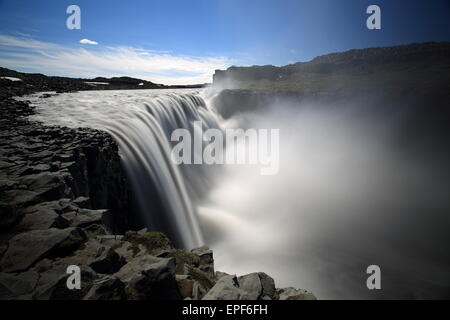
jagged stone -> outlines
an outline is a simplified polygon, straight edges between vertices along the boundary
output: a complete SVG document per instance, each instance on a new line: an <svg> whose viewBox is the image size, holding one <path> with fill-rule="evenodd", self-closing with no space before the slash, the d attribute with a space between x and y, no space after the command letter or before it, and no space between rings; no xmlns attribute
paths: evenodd
<svg viewBox="0 0 450 320"><path fill-rule="evenodd" d="M238 277L238 281L241 289L245 291L249 294L249 298L252 300L261 299L264 297L266 297L270 299L274 298L276 292L274 280L266 274L262 272L258 272L256 273L252 273Z"/></svg>
<svg viewBox="0 0 450 320"><path fill-rule="evenodd" d="M239 288L239 284L237 279L235 275L231 275L229 276L225 276L219 279L215 285L210 289L202 299L203 300L246 300L250 298L248 294L244 291Z"/></svg>
<svg viewBox="0 0 450 320"><path fill-rule="evenodd" d="M87 294L83 299L86 300L122 300L126 298L125 289L125 284L119 279L115 277L108 276L94 281L92 286Z"/></svg>
<svg viewBox="0 0 450 320"><path fill-rule="evenodd" d="M53 261L53 265L83 265L88 266L98 273L105 274L111 274L117 272L125 263L125 259L118 254L115 250L108 246L106 246L94 239L90 239L82 245L78 250L71 255L63 258L58 258Z"/></svg>
<svg viewBox="0 0 450 320"><path fill-rule="evenodd" d="M187 274L194 280L206 291L210 290L216 283L217 281L216 277L212 274L191 266L188 266L187 270Z"/></svg>
<svg viewBox="0 0 450 320"><path fill-rule="evenodd" d="M62 212L62 207L59 202L60 201L49 201L45 202L42 202L32 206L29 206L23 210L25 212L24 213L28 214L41 211L46 211L51 210L57 213L57 214L61 214Z"/></svg>
<svg viewBox="0 0 450 320"><path fill-rule="evenodd" d="M3 196L4 202L17 207L26 207L38 203L43 200L39 197L39 194L33 191L17 189L12 189L14 190L9 190L4 192Z"/></svg>
<svg viewBox="0 0 450 320"><path fill-rule="evenodd" d="M43 209L36 212L31 213L24 216L20 224L20 228L24 230L43 230L51 228L57 228L62 229L66 228L70 226L70 222L66 219L58 214L54 210L48 209Z"/></svg>
<svg viewBox="0 0 450 320"><path fill-rule="evenodd" d="M13 189L17 187L17 183L18 182L7 179L2 179L4 178L0 179L0 191L8 190L9 189Z"/></svg>
<svg viewBox="0 0 450 320"><path fill-rule="evenodd" d="M83 230L86 234L88 238L94 238L98 236L103 236L108 234L108 232L104 226L100 224L92 224L88 226L83 228Z"/></svg>
<svg viewBox="0 0 450 320"><path fill-rule="evenodd" d="M193 290L194 284L195 282L187 276L182 276L178 275L177 274L176 279L178 286L179 291L182 298L193 297Z"/></svg>
<svg viewBox="0 0 450 320"><path fill-rule="evenodd" d="M73 200L73 203L79 207L81 208L85 208L90 209L91 207L91 202L89 197L88 197L81 196Z"/></svg>
<svg viewBox="0 0 450 320"><path fill-rule="evenodd" d="M120 256L124 257L126 261L130 261L135 258L138 257L149 254L149 252L146 247L141 244L132 243L128 241L125 241L123 236L111 235L107 235L105 236L97 236L96 239L101 243L109 246L113 248Z"/></svg>
<svg viewBox="0 0 450 320"><path fill-rule="evenodd" d="M207 292L207 290L196 281L194 281L192 293L193 295L192 299L195 300L201 300Z"/></svg>
<svg viewBox="0 0 450 320"><path fill-rule="evenodd" d="M176 274L187 274L192 267L196 267L197 268L199 266L200 258L195 254L182 249L176 249L169 253L169 256L174 257L176 260L176 271L175 269Z"/></svg>
<svg viewBox="0 0 450 320"><path fill-rule="evenodd" d="M175 259L171 258L158 258L147 254L146 256L138 257L128 262L119 272L114 275L126 284L127 299L138 300L154 299L159 300L172 300L181 298L175 278Z"/></svg>
<svg viewBox="0 0 450 320"><path fill-rule="evenodd" d="M199 268L200 270L214 274L214 265L213 252L210 248L206 246L202 246L202 247L191 250L191 252L199 256L200 260L199 261Z"/></svg>
<svg viewBox="0 0 450 320"><path fill-rule="evenodd" d="M69 275L67 272L67 265L51 265L50 268L40 273L39 279L35 289L32 294L33 299L38 300L81 300L87 293L92 286L93 282L98 276L92 269L86 266L80 266L81 272L81 289L68 289L67 284L67 279Z"/></svg>
<svg viewBox="0 0 450 320"><path fill-rule="evenodd" d="M3 230L8 228L12 226L16 223L23 217L23 213L18 210L16 206L7 203L1 202L0 203L0 230Z"/></svg>
<svg viewBox="0 0 450 320"><path fill-rule="evenodd" d="M0 244L0 260L4 254L5 253L6 253L8 247L7 243L3 243L5 244Z"/></svg>
<svg viewBox="0 0 450 320"><path fill-rule="evenodd" d="M140 245L144 246L149 254L156 255L163 251L169 250L172 251L173 249L172 245L170 241L167 236L162 233L158 232L148 232L146 229L138 231L129 231L125 233L123 240L127 241L131 243L136 246Z"/></svg>
<svg viewBox="0 0 450 320"><path fill-rule="evenodd" d="M263 272L258 272L258 275L260 279L262 287L262 294L260 295L269 297L273 299L275 297L276 291L274 279Z"/></svg>
<svg viewBox="0 0 450 320"><path fill-rule="evenodd" d="M29 297L28 296L34 289L36 285L40 275L36 272L31 270L26 272L15 274L0 272L0 300L11 299L20 299L21 297L25 299Z"/></svg>
<svg viewBox="0 0 450 320"><path fill-rule="evenodd" d="M252 273L250 274L238 277L239 287L243 290L247 292L250 300L256 300L260 298L262 294L262 285L259 277L257 273Z"/></svg>
<svg viewBox="0 0 450 320"><path fill-rule="evenodd" d="M62 214L62 217L69 221L72 227L79 227L83 228L93 224L101 224L103 217L109 210L96 210L84 209L80 209L77 211L73 211L66 213Z"/></svg>
<svg viewBox="0 0 450 320"><path fill-rule="evenodd" d="M8 243L8 249L0 261L0 267L2 272L9 272L26 270L39 260L47 256L67 254L77 249L80 244L85 241L85 234L81 229L75 228L60 229L52 228L45 230L35 230L19 234L10 239Z"/></svg>
<svg viewBox="0 0 450 320"><path fill-rule="evenodd" d="M25 177L21 179L21 183L27 186L28 189L37 193L41 197L47 200L54 200L59 199L63 197L71 197L72 195L71 191L65 183L65 179L68 175L63 173L42 172L42 173L30 175Z"/></svg>
<svg viewBox="0 0 450 320"><path fill-rule="evenodd" d="M289 288L284 288L276 290L279 297L279 300L316 300L317 298L312 293L307 291L303 289L296 289L292 287L287 287Z"/></svg>

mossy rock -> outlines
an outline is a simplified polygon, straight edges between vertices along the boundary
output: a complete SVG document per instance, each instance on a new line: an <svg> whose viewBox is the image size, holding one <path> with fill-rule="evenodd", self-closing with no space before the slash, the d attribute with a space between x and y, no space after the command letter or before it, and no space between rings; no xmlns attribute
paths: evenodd
<svg viewBox="0 0 450 320"><path fill-rule="evenodd" d="M171 252L169 256L174 257L176 260L177 265L180 264L186 264L191 266L198 267L199 263L200 263L200 259L197 255L182 249L176 249L172 252Z"/></svg>
<svg viewBox="0 0 450 320"><path fill-rule="evenodd" d="M127 241L136 246L137 251L140 251L137 247L139 245L143 246L150 252L154 252L160 250L172 249L172 245L170 241L167 236L160 232L144 232L128 231L124 236L123 240Z"/></svg>
<svg viewBox="0 0 450 320"><path fill-rule="evenodd" d="M83 281L82 280L80 284L81 290L75 290L77 289L72 290L68 289L66 283L67 278L65 278L57 284L55 288L50 297L50 300L81 300L89 291L93 284L94 280L90 279Z"/></svg>
<svg viewBox="0 0 450 320"><path fill-rule="evenodd" d="M202 287L208 291L209 290L216 284L217 280L216 276L213 274L202 271L197 268L190 267L189 270L188 274L190 275L192 279L198 282Z"/></svg>

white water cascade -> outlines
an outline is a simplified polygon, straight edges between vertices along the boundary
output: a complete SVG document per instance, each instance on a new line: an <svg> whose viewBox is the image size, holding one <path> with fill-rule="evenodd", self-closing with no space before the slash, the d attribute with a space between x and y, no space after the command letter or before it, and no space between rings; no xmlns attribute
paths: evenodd
<svg viewBox="0 0 450 320"><path fill-rule="evenodd" d="M133 92L125 91L93 91L56 95L46 99L39 99L37 94L31 97L31 102L37 107L37 114L31 117L48 125L60 125L70 127L87 127L103 130L111 134L118 143L121 155L133 192L141 218L149 229L165 232L177 246L191 248L204 244L191 199L201 191L195 189L202 186L193 179L200 179L199 169L194 166L181 168L173 163L170 158L170 135L175 128L193 129L193 121L201 120L204 128L219 127L214 113L207 109L205 102L196 90L179 90L175 93L168 90L138 90Z"/></svg>
<svg viewBox="0 0 450 320"><path fill-rule="evenodd" d="M389 108L366 106L358 102L330 106L306 102L292 105L281 100L264 110L240 113L225 121L211 109L205 90L173 90L89 91L56 95L45 99L39 98L40 94L25 98L35 104L37 113L31 117L48 125L62 125L70 127L88 127L109 132L116 140L132 187L139 212L149 229L164 231L178 247L192 248L204 244L214 249L215 269L239 275L262 270L275 279L277 287L293 286L310 290L320 298L379 298L432 297L447 296L450 276L447 250L435 243L448 243L449 205L448 161L439 162L434 151L428 155L399 148L397 133L408 113L394 116ZM170 158L170 135L175 128L198 129L193 123L200 119L204 128L275 128L280 130L279 173L264 177L257 166L245 165L202 166L198 165L174 165ZM383 291L368 290L366 286L366 267L372 264L381 265L383 272Z"/></svg>

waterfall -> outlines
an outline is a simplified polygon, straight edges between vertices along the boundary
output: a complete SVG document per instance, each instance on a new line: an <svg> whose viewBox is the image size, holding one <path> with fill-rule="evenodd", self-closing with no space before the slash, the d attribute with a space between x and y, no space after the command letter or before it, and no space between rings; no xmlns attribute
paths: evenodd
<svg viewBox="0 0 450 320"><path fill-rule="evenodd" d="M71 127L87 127L103 130L111 134L118 144L123 163L134 194L141 219L150 230L163 231L178 247L191 248L204 244L192 201L201 191L201 183L193 179L201 179L200 168L195 165L180 167L172 163L170 155L171 147L170 136L173 129L182 128L194 131L193 122L200 120L205 129L219 126L216 116L206 105L199 91L187 90L179 90L175 93L167 90L141 90L131 93L124 91L91 91L59 95L44 99L31 98L37 109L37 114L32 118L46 123Z"/></svg>
<svg viewBox="0 0 450 320"><path fill-rule="evenodd" d="M359 102L327 105L305 102L295 105L280 100L265 110L239 114L225 121L220 119L210 107L204 90L172 90L94 91L61 94L44 99L38 98L40 94L25 98L36 106L37 113L31 117L48 124L101 129L110 133L118 143L120 153L135 195L139 212L149 229L165 232L178 247L192 248L205 243L218 253L214 256L216 269L243 275L258 269L274 276L279 287L292 286L311 289L319 298L377 298L377 293L366 289L366 266L377 264L385 270L383 294L390 298L447 296L449 273L447 252L435 244L448 240L448 161L440 160L436 151L424 156L421 149L408 151L399 147L399 134L408 113L394 117L390 106L362 106ZM192 124L200 119L204 128L276 128L280 130L280 171L275 175L263 176L256 166L228 165L218 166L174 165L170 157L172 129L200 130Z"/></svg>

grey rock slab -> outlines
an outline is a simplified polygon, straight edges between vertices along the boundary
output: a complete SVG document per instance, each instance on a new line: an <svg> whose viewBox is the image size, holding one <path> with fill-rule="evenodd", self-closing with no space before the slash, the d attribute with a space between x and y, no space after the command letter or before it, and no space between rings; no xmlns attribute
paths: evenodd
<svg viewBox="0 0 450 320"><path fill-rule="evenodd" d="M29 294L33 291L37 283L40 275L36 272L31 270L26 272L18 274L4 273L0 273L0 300L9 299L18 299L22 296Z"/></svg>
<svg viewBox="0 0 450 320"><path fill-rule="evenodd" d="M278 289L277 292L279 296L279 300L316 300L316 298L312 293L307 291L303 289L298 289L291 287L286 288Z"/></svg>
<svg viewBox="0 0 450 320"><path fill-rule="evenodd" d="M126 291L128 299L137 300L179 300L181 297L177 283L175 279L175 258L158 258L150 255L146 255L134 259L127 263L119 272L115 274L120 280L126 283Z"/></svg>
<svg viewBox="0 0 450 320"><path fill-rule="evenodd" d="M273 298L276 292L275 285L273 278L262 272L256 272L258 273L253 273L238 277L238 280L240 288L245 291L249 294L250 299L262 299L262 297L266 297Z"/></svg>
<svg viewBox="0 0 450 320"><path fill-rule="evenodd" d="M75 250L85 239L85 234L81 229L75 228L60 229L52 228L45 230L33 230L19 234L10 239L8 243L8 249L0 261L0 269L4 272L10 272L26 270L39 260L47 256L54 255L63 255Z"/></svg>
<svg viewBox="0 0 450 320"><path fill-rule="evenodd" d="M107 277L95 280L92 286L89 291L83 299L84 300L122 300L126 297L125 292L125 284L119 279L115 277L107 276Z"/></svg>
<svg viewBox="0 0 450 320"><path fill-rule="evenodd" d="M243 290L247 292L250 300L256 300L261 297L262 293L262 286L258 273L252 273L242 276L238 277L239 287Z"/></svg>
<svg viewBox="0 0 450 320"><path fill-rule="evenodd" d="M235 275L231 275L229 276L224 276L220 278L217 282L206 294L201 300L247 300L251 298L246 292L239 288L239 284Z"/></svg>
<svg viewBox="0 0 450 320"><path fill-rule="evenodd" d="M88 266L98 273L105 274L111 274L117 272L125 263L125 259L109 246L106 246L94 239L90 239L82 245L78 250L71 255L66 257L55 259L54 264L59 265L84 265Z"/></svg>
<svg viewBox="0 0 450 320"><path fill-rule="evenodd" d="M79 211L74 211L62 214L63 217L69 221L72 227L81 227L83 228L93 224L101 224L104 215L108 213L108 210L99 210L81 209L77 210Z"/></svg>

